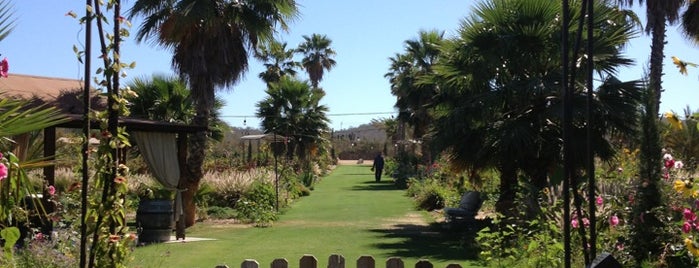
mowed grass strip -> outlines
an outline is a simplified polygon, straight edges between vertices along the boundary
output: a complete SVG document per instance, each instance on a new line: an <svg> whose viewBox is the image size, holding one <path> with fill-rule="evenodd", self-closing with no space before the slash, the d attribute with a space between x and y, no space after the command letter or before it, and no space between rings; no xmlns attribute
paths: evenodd
<svg viewBox="0 0 699 268"><path fill-rule="evenodd" d="M382 267L388 257L401 257L408 268L413 266L420 259L428 259L437 267L445 267L450 263L458 263L467 268L476 264L464 258L470 253L463 252L458 235L441 233L429 223L431 219L426 213L415 210L412 203L403 190L397 190L390 181L376 183L368 166L338 166L330 175L322 179L310 196L297 200L271 227L258 228L235 224L199 223L188 230L187 237L213 238L217 240L160 244L138 247L132 255L134 259L128 267L192 267L211 268L221 264L237 268L246 259L256 259L262 267L268 267L273 259L286 258L292 267L298 267L299 259L305 254L312 254L318 259L319 267L327 266L328 257L332 254L342 254L347 262L347 267L354 267L357 259L364 255L374 256L378 267Z"/></svg>

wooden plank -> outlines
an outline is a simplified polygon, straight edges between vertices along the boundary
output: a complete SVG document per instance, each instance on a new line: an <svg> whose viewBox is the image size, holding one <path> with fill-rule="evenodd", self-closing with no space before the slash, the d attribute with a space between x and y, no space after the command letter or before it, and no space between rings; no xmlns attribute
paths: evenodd
<svg viewBox="0 0 699 268"><path fill-rule="evenodd" d="M373 257L371 256L361 256L357 261L357 268L375 268L375 261Z"/></svg>
<svg viewBox="0 0 699 268"><path fill-rule="evenodd" d="M333 254L329 257L328 262L328 268L345 268L345 259L342 255L338 254Z"/></svg>
<svg viewBox="0 0 699 268"><path fill-rule="evenodd" d="M404 263L401 258L396 257L392 257L386 260L386 268L404 268Z"/></svg>
<svg viewBox="0 0 699 268"><path fill-rule="evenodd" d="M241 265L241 268L259 268L259 264L256 260L252 259L247 259L243 261Z"/></svg>
<svg viewBox="0 0 699 268"><path fill-rule="evenodd" d="M433 265L427 260L421 259L423 260L419 260L415 265L415 268L433 268Z"/></svg>
<svg viewBox="0 0 699 268"><path fill-rule="evenodd" d="M300 259L299 266L301 268L317 268L317 264L318 262L315 256L307 254L303 254L305 255Z"/></svg>
<svg viewBox="0 0 699 268"><path fill-rule="evenodd" d="M278 259L273 260L270 267L273 268L288 268L288 262L286 259L282 258L278 258Z"/></svg>

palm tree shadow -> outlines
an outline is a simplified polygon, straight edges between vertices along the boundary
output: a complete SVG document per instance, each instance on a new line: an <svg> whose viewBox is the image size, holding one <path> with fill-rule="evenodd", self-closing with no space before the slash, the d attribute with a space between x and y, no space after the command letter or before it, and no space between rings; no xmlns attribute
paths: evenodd
<svg viewBox="0 0 699 268"><path fill-rule="evenodd" d="M389 240L383 239L378 239L378 241L395 241L395 238L400 238L398 242L381 242L371 245L379 249L389 250L391 256L410 258L441 259L445 260L464 261L470 261L477 260L480 251L475 240L478 230L472 229L455 230L451 231L446 229L443 223L433 223L427 226L416 224L399 224L383 229L371 229L370 232L377 233L383 238L392 238Z"/></svg>
<svg viewBox="0 0 699 268"><path fill-rule="evenodd" d="M357 191L375 191L396 190L402 190L397 187L393 181L385 181L377 182L373 180L369 181L365 181L360 185L355 185L350 189Z"/></svg>

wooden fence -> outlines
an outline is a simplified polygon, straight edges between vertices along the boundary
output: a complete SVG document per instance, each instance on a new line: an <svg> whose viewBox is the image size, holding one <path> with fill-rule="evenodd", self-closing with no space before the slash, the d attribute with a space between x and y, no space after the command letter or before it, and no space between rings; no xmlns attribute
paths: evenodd
<svg viewBox="0 0 699 268"><path fill-rule="evenodd" d="M312 255L304 255L299 262L299 268L318 268L318 261L316 257ZM376 268L376 262L372 256L360 256L356 262L356 268ZM345 259L342 255L334 254L329 257L327 268L345 268ZM404 262L399 258L394 257L386 259L385 268L405 268ZM289 268L289 262L285 259L276 259L270 263L270 268ZM242 262L241 268L260 268L260 264L255 260L248 259ZM432 264L427 260L420 260L415 264L415 268L434 268ZM446 268L462 268L461 265L453 263L446 266ZM232 268L225 265L219 265L214 268Z"/></svg>

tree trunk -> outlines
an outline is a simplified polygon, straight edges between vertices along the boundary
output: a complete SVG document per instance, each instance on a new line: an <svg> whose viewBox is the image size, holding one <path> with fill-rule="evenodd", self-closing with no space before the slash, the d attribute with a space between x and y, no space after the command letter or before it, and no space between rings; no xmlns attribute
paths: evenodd
<svg viewBox="0 0 699 268"><path fill-rule="evenodd" d="M648 91L645 97L645 113L642 119L642 138L640 150L640 179L637 186L634 205L630 217L635 222L632 226L631 247L632 256L639 263L647 259L656 259L662 251L663 245L659 240L654 238L665 236L664 231L665 227L654 212L661 207L662 203L659 186L661 175L660 171L662 164L661 159L662 155L658 123L658 114L662 85L662 75L665 39L665 14L655 14L656 21L649 22L652 26L652 38L650 64L650 73Z"/></svg>
<svg viewBox="0 0 699 268"><path fill-rule="evenodd" d="M500 167L500 183L499 188L500 194L499 198L496 203L496 211L507 217L511 216L515 216L514 205L514 201L516 196L517 176L517 171L515 166L511 164L505 164Z"/></svg>
<svg viewBox="0 0 699 268"><path fill-rule="evenodd" d="M210 81L203 79L192 78L191 86L193 90L192 94L195 100L195 106L196 114L192 120L194 125L203 126L207 130L194 133L190 135L187 162L186 164L187 170L184 184L187 190L183 194L183 203L185 214L185 224L188 228L195 223L196 215L196 206L194 202L194 197L199 187L199 183L203 177L203 165L205 158L205 153L207 148L209 120L215 101L214 88Z"/></svg>
<svg viewBox="0 0 699 268"><path fill-rule="evenodd" d="M183 185L187 190L182 193L183 204L183 208L185 216L184 219L185 227L190 227L194 225L196 221L197 216L196 215L196 205L194 201L194 198L197 192L199 187L199 183L192 180L185 180L185 184Z"/></svg>

